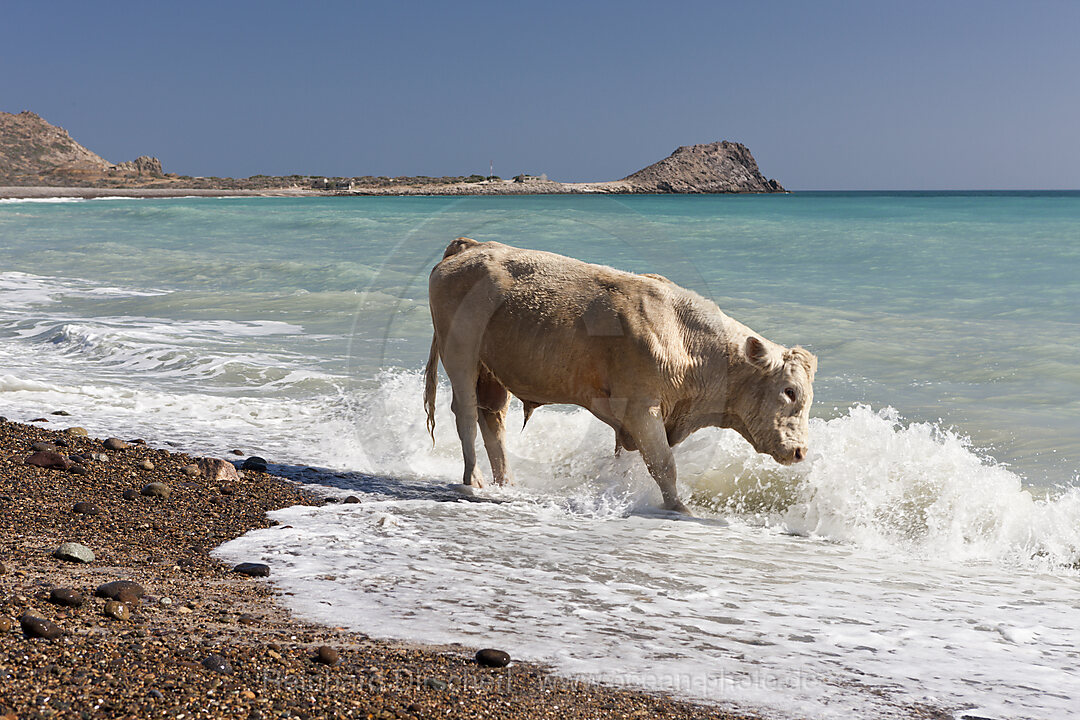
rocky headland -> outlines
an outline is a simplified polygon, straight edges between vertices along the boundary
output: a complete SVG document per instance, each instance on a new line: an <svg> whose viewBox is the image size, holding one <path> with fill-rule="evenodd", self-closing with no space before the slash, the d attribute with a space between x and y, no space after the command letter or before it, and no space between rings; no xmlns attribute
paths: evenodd
<svg viewBox="0 0 1080 720"><path fill-rule="evenodd" d="M679 147L670 156L620 180L568 183L549 180L546 176L522 174L510 179L478 175L438 177L418 176L388 177L378 176L330 177L306 175L273 176L257 175L246 178L197 177L165 172L159 159L143 155L134 160L113 163L77 143L66 130L51 124L31 111L15 114L0 112L0 197L95 196L114 195L145 197L180 195L521 195L544 194L729 193L773 193L786 191L777 181L764 178L749 150L742 144L726 141Z"/></svg>

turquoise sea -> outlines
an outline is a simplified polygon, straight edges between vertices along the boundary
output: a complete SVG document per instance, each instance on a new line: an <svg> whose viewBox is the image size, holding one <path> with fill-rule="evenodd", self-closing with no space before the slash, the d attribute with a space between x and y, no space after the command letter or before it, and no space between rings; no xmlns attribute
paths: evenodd
<svg viewBox="0 0 1080 720"><path fill-rule="evenodd" d="M1074 618L1080 556L1080 192L804 193L767 196L622 196L0 200L0 415L25 421L62 408L93 434L130 436L219 456L234 446L267 457L282 474L338 492L363 493L363 504L281 512L293 530L254 533L221 548L222 557L263 555L282 589L317 586L322 575L335 575L340 607L293 606L299 613L396 639L504 645L575 675L661 689L783 716L844 717L853 712L900 713L916 701L985 717L1059 717L1080 694L1080 624ZM636 455L612 459L610 431L579 409L543 408L510 446L519 487L486 492L503 503L463 503L453 489L460 458L443 388L435 448L424 431L420 374L432 333L425 299L427 275L449 241L460 235L553 251L637 272L657 272L714 300L725 312L778 343L804 345L819 356L809 462L786 469L755 453L732 431L702 430L677 449L681 489L701 521L678 520L658 511L659 496Z"/></svg>

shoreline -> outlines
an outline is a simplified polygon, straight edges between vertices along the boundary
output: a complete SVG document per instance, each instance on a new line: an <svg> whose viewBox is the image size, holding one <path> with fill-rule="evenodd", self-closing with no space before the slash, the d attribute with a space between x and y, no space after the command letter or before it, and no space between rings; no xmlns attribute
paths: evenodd
<svg viewBox="0 0 1080 720"><path fill-rule="evenodd" d="M414 197L580 195L786 195L791 192L678 193L660 193L635 189L624 181L561 183L552 181L524 183L501 180L488 183L461 183L442 185L404 185L397 187L359 187L348 190L324 190L294 187L286 188L243 189L162 187L139 187L116 188L48 186L0 186L0 199L105 198L262 197Z"/></svg>
<svg viewBox="0 0 1080 720"><path fill-rule="evenodd" d="M325 500L297 483L260 472L242 471L237 478L184 474L194 457L133 442L125 449L107 450L101 441L54 427L73 425L67 417L43 414L48 424L0 420L0 636L0 715L20 717L146 717L186 713L188 717L359 717L390 718L647 717L748 719L754 717L642 690L612 687L556 675L540 664L515 661L501 670L480 667L473 658L476 649L379 641L359 633L307 623L292 616L269 583L237 573L210 556L215 547L254 528L275 526L265 512L296 504L319 505ZM115 579L139 582L147 594L127 604L128 620L104 616L105 600L93 596L96 588ZM85 471L68 472L25 465L35 442L54 442L60 455L86 458ZM54 640L25 638L18 619L26 613L56 624L64 635ZM91 547L97 558L86 565L58 560L51 553L68 540ZM56 587L82 594L82 606L70 607L49 601ZM146 497L138 491L152 481L170 487L169 497ZM230 672L210 670L214 655L224 658ZM74 512L75 503L91 503L97 514ZM321 651L332 664L318 660Z"/></svg>

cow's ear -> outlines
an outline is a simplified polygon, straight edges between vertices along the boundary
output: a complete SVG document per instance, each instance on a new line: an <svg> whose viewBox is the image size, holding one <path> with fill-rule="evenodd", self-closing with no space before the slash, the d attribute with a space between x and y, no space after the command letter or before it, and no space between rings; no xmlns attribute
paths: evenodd
<svg viewBox="0 0 1080 720"><path fill-rule="evenodd" d="M769 371L773 370L778 364L774 354L762 340L752 335L747 338L744 349L747 359L753 364L764 370Z"/></svg>

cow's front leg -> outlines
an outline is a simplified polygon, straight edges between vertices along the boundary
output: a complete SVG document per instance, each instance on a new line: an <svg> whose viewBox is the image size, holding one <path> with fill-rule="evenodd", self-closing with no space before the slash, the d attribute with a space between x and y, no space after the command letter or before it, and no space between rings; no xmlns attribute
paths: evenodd
<svg viewBox="0 0 1080 720"><path fill-rule="evenodd" d="M649 472L659 486L666 509L690 515L690 510L679 500L676 485L676 465L658 407L651 407L642 412L635 420L631 433L641 453Z"/></svg>

